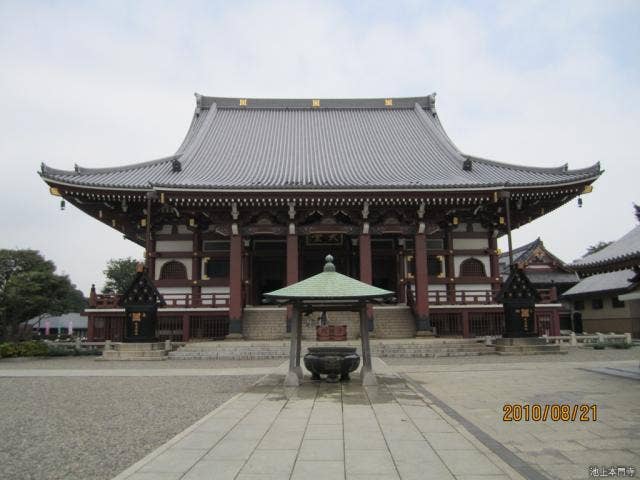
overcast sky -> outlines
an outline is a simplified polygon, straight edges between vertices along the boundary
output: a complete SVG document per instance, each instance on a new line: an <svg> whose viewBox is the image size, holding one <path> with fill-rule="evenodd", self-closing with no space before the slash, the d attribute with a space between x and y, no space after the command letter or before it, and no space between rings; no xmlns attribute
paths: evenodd
<svg viewBox="0 0 640 480"><path fill-rule="evenodd" d="M382 97L415 96L437 92L436 107L448 134L463 152L500 161L536 166L568 165L577 169L601 162L605 172L579 210L575 201L514 232L515 246L542 237L547 247L566 262L581 256L589 244L618 238L635 225L632 202L640 203L640 1L600 1L462 2L396 1L379 2L229 1L41 2L0 0L0 248L34 248L44 253L86 293L93 282L102 285L104 264L110 257L141 256L143 250L123 239L122 235L70 206L64 213L37 174L40 163L71 170L73 166L104 167L149 160L174 153L187 130L194 107L194 92L216 96L259 97Z"/></svg>

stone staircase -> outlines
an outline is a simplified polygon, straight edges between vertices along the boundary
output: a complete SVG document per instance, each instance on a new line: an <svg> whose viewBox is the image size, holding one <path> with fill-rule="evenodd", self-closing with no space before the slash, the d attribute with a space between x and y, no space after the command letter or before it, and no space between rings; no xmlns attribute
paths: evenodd
<svg viewBox="0 0 640 480"><path fill-rule="evenodd" d="M483 342L479 342L473 339L421 339L387 340L371 339L371 346L372 356L402 358L429 357L458 356L471 356L493 354L495 350L493 346L485 346ZM186 344L175 351L169 353L169 358L174 360L213 359L261 359L288 358L290 345L289 341L223 341L219 342L194 342ZM305 341L302 345L303 354L308 347L321 346L355 346L360 353L360 341L332 342L313 342Z"/></svg>
<svg viewBox="0 0 640 480"><path fill-rule="evenodd" d="M95 359L102 361L160 361L168 359L167 343L123 343L106 341L102 356Z"/></svg>
<svg viewBox="0 0 640 480"><path fill-rule="evenodd" d="M529 355L552 354L564 354L568 353L567 347L557 344L546 343L545 339L539 338L500 338L495 340L495 352L500 355Z"/></svg>

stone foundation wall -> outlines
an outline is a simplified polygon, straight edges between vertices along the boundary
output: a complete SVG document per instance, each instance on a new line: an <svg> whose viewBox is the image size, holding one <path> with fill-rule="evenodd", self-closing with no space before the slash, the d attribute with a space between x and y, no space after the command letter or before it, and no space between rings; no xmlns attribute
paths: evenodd
<svg viewBox="0 0 640 480"><path fill-rule="evenodd" d="M286 308L268 307L260 308L245 308L243 316L243 338L249 340L274 340L286 338Z"/></svg>
<svg viewBox="0 0 640 480"><path fill-rule="evenodd" d="M243 337L247 340L277 340L290 337L286 330L286 308L262 307L263 308L245 308L243 319ZM415 324L410 308L402 306L393 306L389 307L374 307L374 330L370 333L372 338L412 338L415 334ZM347 325L347 340L354 340L359 338L359 315L355 312L327 312L328 325ZM310 315L302 317L302 339L307 340L316 340L316 327L321 312L315 312Z"/></svg>

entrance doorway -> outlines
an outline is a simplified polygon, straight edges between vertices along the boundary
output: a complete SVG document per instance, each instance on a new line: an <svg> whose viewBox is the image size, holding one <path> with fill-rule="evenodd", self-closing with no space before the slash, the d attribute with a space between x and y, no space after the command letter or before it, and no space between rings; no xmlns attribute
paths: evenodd
<svg viewBox="0 0 640 480"><path fill-rule="evenodd" d="M253 305L258 306L262 305L263 294L286 286L286 241L282 239L255 239L252 243L252 257L251 273L252 293L251 298Z"/></svg>
<svg viewBox="0 0 640 480"><path fill-rule="evenodd" d="M342 274L356 278L358 277L357 269L353 264L356 256L353 252L351 243L348 236L341 234L313 234L301 238L301 242L300 249L301 253L300 272L300 278L305 279L322 272L325 264L325 257L330 254L334 258L333 262L336 268L336 271Z"/></svg>
<svg viewBox="0 0 640 480"><path fill-rule="evenodd" d="M397 264L396 251L394 247L394 239L384 238L374 238L371 243L372 245L372 282L374 286L384 289L392 291L397 293L398 284L397 271Z"/></svg>

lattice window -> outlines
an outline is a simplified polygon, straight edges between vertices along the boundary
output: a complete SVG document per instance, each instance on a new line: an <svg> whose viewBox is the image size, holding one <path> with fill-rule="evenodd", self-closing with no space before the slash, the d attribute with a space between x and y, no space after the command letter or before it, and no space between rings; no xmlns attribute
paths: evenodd
<svg viewBox="0 0 640 480"><path fill-rule="evenodd" d="M427 259L428 275L433 276L439 276L444 273L443 262L443 257L439 256L432 255L428 255Z"/></svg>
<svg viewBox="0 0 640 480"><path fill-rule="evenodd" d="M460 277L482 277L486 276L484 265L480 260L474 258L470 258L463 261L460 266Z"/></svg>
<svg viewBox="0 0 640 480"><path fill-rule="evenodd" d="M229 256L224 258L217 258L207 259L205 263L205 271L206 277L210 279L215 278L228 278L229 276L230 267Z"/></svg>
<svg viewBox="0 0 640 480"><path fill-rule="evenodd" d="M160 280L187 280L187 273L186 268L182 262L176 261L171 261L164 264L161 269L160 274Z"/></svg>

